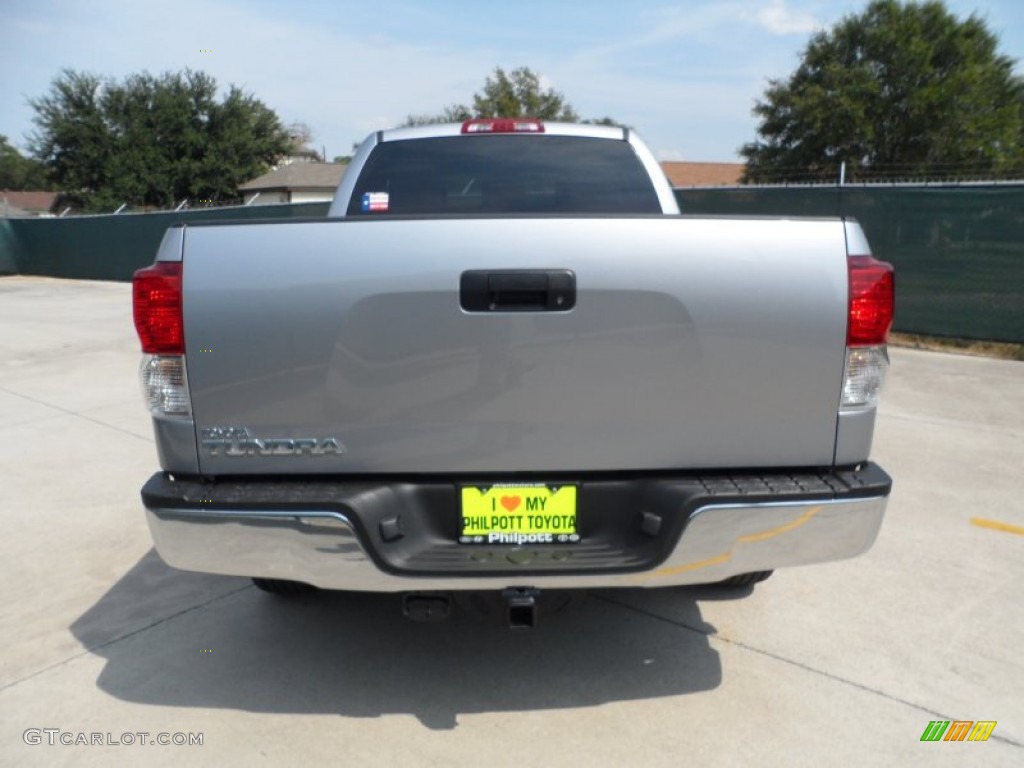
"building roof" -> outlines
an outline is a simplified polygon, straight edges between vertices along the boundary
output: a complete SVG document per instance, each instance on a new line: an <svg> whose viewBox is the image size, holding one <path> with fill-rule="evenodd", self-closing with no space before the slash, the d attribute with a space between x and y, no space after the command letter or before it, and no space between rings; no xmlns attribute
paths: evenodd
<svg viewBox="0 0 1024 768"><path fill-rule="evenodd" d="M280 167L239 186L241 192L280 190L334 190L338 185L347 165L332 163L311 163L299 162ZM745 167L743 163L669 162L662 162L662 166L672 187L701 186L726 186L739 184Z"/></svg>
<svg viewBox="0 0 1024 768"><path fill-rule="evenodd" d="M678 162L663 162L661 164L670 183L674 187L701 186L729 186L739 184L746 164L738 163Z"/></svg>
<svg viewBox="0 0 1024 768"><path fill-rule="evenodd" d="M43 213L49 212L57 196L57 192L39 191L16 191L0 190L0 215L21 215Z"/></svg>
<svg viewBox="0 0 1024 768"><path fill-rule="evenodd" d="M313 163L299 162L280 167L239 186L239 190L243 192L278 190L326 190L333 191L338 185L347 165L332 163Z"/></svg>

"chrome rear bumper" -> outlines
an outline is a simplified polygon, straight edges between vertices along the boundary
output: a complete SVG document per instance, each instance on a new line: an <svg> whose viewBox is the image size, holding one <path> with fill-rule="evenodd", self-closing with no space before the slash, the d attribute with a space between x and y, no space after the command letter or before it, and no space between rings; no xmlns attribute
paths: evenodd
<svg viewBox="0 0 1024 768"><path fill-rule="evenodd" d="M199 572L296 580L331 589L383 592L496 589L526 585L549 588L656 587L714 582L741 573L844 559L861 554L873 544L884 516L890 480L874 467L885 480L882 488L859 488L859 495L836 493L833 498L714 503L701 498L678 512L682 519L673 540L666 542L667 556L645 563L623 561L622 567L590 570L578 567L571 546L559 551L560 565L553 564L551 548L535 547L537 557L518 566L524 547L487 547L488 557L479 562L480 548L449 549L461 558L459 572L422 573L398 569L381 554L386 547L358 516L359 497L352 501L350 510L303 508L301 503L289 503L289 509L246 508L226 503L220 508L189 508L196 502L164 503L145 493L148 521L158 553L170 566ZM360 498L368 493L375 498L363 504L401 504L405 498L400 491L393 500L382 486L357 489Z"/></svg>

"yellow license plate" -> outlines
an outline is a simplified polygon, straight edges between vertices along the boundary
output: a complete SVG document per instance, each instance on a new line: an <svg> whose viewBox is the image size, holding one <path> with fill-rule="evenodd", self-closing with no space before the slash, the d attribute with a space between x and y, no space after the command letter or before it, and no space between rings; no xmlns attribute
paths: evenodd
<svg viewBox="0 0 1024 768"><path fill-rule="evenodd" d="M487 486L461 486L460 542L466 544L566 544L580 542L577 526L577 485L548 485L502 484Z"/></svg>

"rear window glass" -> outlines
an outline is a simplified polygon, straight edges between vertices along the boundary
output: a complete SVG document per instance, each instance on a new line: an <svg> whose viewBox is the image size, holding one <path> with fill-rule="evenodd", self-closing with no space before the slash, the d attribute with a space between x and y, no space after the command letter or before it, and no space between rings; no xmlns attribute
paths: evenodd
<svg viewBox="0 0 1024 768"><path fill-rule="evenodd" d="M386 142L374 148L359 178L347 212L349 216L412 215L416 214L585 213L661 213L660 205L651 182L638 157L627 142L607 139L556 136L494 135L446 137Z"/></svg>

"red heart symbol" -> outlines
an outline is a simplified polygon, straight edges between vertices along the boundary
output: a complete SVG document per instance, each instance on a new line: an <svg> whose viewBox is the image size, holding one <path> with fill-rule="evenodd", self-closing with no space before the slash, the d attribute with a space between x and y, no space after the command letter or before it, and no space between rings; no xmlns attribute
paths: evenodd
<svg viewBox="0 0 1024 768"><path fill-rule="evenodd" d="M520 497L516 496L503 496L501 499L501 504L506 510L510 512L516 509L520 505L521 501Z"/></svg>

